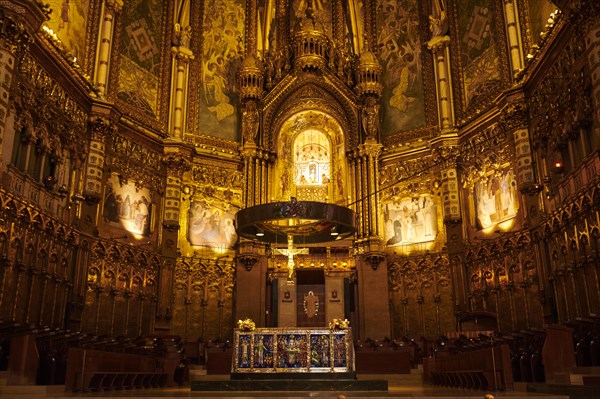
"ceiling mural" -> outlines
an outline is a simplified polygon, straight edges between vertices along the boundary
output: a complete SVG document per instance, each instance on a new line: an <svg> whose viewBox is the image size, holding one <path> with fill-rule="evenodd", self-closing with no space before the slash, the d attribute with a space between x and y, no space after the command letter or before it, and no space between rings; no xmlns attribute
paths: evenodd
<svg viewBox="0 0 600 399"><path fill-rule="evenodd" d="M382 80L384 87L382 97L383 117L381 133L388 135L425 126L425 111L421 57L422 44L425 40L420 35L418 7L418 0L409 0L404 2L388 0L379 0L377 6L377 16L378 30L377 43L379 50L379 58L383 68L383 75Z"/></svg>
<svg viewBox="0 0 600 399"><path fill-rule="evenodd" d="M78 60L82 58L85 52L86 32L86 26L88 18L89 6L90 1L80 0L49 0L47 2L52 11L46 24L52 30L71 53Z"/></svg>
<svg viewBox="0 0 600 399"><path fill-rule="evenodd" d="M237 99L234 93L236 82L236 74L239 68L244 51L245 14L244 10L245 2L241 0L218 0L205 2L202 38L202 83L200 107L199 128L201 133L226 139L239 141L239 118L236 111Z"/></svg>
<svg viewBox="0 0 600 399"><path fill-rule="evenodd" d="M118 98L152 116L157 115L158 92L162 38L163 2L156 0L147 1L141 0L127 1L123 8L123 32L121 36L120 51L122 55L120 62Z"/></svg>
<svg viewBox="0 0 600 399"><path fill-rule="evenodd" d="M536 43L540 41L540 33L546 31L546 26L551 13L554 13L557 7L551 0L528 0L528 9L531 37L533 43Z"/></svg>
<svg viewBox="0 0 600 399"><path fill-rule="evenodd" d="M499 55L495 40L497 35L496 22L496 8L494 0L477 1L471 0L459 0L457 4L458 32L459 37L460 59L462 66L462 75L464 99L464 104L467 108L494 93L501 80Z"/></svg>

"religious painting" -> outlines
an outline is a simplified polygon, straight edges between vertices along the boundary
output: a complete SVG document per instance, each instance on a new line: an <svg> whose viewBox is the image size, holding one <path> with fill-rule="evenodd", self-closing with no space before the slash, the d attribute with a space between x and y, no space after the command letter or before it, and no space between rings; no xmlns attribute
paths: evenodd
<svg viewBox="0 0 600 399"><path fill-rule="evenodd" d="M241 58L244 52L245 18L245 0L216 0L204 2L204 15L202 35L203 51L201 59L202 65L202 90L203 96L199 104L201 125L199 127L201 133L231 140L239 140L239 116L236 112L235 103L236 76L241 64Z"/></svg>
<svg viewBox="0 0 600 399"><path fill-rule="evenodd" d="M155 116L157 112L158 90L162 40L162 19L164 2L157 0L132 0L125 3L123 7L123 24L124 28L120 45L121 58L119 67L119 77L118 98L139 109L147 115Z"/></svg>
<svg viewBox="0 0 600 399"><path fill-rule="evenodd" d="M496 2L492 0L479 1L469 0L459 0L457 4L457 11L460 45L460 54L463 71L463 87L465 103L467 107L480 100L488 97L496 91L500 82L500 62L496 39L498 33L496 27Z"/></svg>
<svg viewBox="0 0 600 399"><path fill-rule="evenodd" d="M269 368L273 368L274 364L273 350L274 342L274 336L271 334L255 334L254 339L254 368L260 368L258 369Z"/></svg>
<svg viewBox="0 0 600 399"><path fill-rule="evenodd" d="M149 189L137 186L132 182L128 182L121 178L114 172L107 181L103 203L103 210L102 214L104 221L107 225L116 227L138 235L148 236L151 231L152 210L151 195Z"/></svg>
<svg viewBox="0 0 600 399"><path fill-rule="evenodd" d="M533 43L532 44L540 42L540 34L546 30L545 28L551 13L554 13L558 7L550 0L528 0L527 4L529 9L528 13L529 17L530 29Z"/></svg>
<svg viewBox="0 0 600 399"><path fill-rule="evenodd" d="M84 56L86 43L86 30L89 11L89 1L83 0L50 0L46 2L50 6L51 12L49 19L46 23L70 52L77 59L79 64L82 64L81 60Z"/></svg>
<svg viewBox="0 0 600 399"><path fill-rule="evenodd" d="M348 367L347 361L346 334L333 334L333 340L334 366L335 368L342 367Z"/></svg>
<svg viewBox="0 0 600 399"><path fill-rule="evenodd" d="M220 247L225 249L230 248L236 241L237 237L235 231L234 220L234 216L231 212L214 205L210 205L201 201L192 201L188 213L188 241L193 245L207 245Z"/></svg>
<svg viewBox="0 0 600 399"><path fill-rule="evenodd" d="M518 209L517 184L513 171L510 169L503 172L499 175L492 175L475 183L475 207L477 214L477 228L484 229L517 216Z"/></svg>
<svg viewBox="0 0 600 399"><path fill-rule="evenodd" d="M278 365L279 368L305 368L308 366L307 359L307 354L308 344L306 341L306 335L302 334L282 334L278 336L277 347L279 364Z"/></svg>
<svg viewBox="0 0 600 399"><path fill-rule="evenodd" d="M377 23L378 27L377 40L379 59L383 68L382 82L384 87L382 95L382 110L383 116L381 132L391 135L396 133L425 126L425 105L424 98L421 53L425 39L420 36L418 1L414 0L401 1L395 0L377 0Z"/></svg>
<svg viewBox="0 0 600 399"><path fill-rule="evenodd" d="M403 199L399 202L388 203L384 205L385 237L387 245L391 246L403 244L404 245L433 241L438 233L437 214L437 209L435 204L431 195L424 195L416 197Z"/></svg>
<svg viewBox="0 0 600 399"><path fill-rule="evenodd" d="M238 338L238 357L237 362L239 368L247 368L251 367L251 334L240 334Z"/></svg>
<svg viewBox="0 0 600 399"><path fill-rule="evenodd" d="M330 362L331 358L330 349L330 339L329 335L319 334L310 334L310 362L311 368L330 368L331 366Z"/></svg>

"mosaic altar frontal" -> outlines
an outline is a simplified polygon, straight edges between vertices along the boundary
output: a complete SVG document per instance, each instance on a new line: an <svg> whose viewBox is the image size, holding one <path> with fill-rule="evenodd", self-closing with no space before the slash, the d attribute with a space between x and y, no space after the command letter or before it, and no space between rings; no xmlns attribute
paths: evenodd
<svg viewBox="0 0 600 399"><path fill-rule="evenodd" d="M259 328L249 332L236 329L234 333L234 355L232 361L232 373L350 373L354 371L353 344L351 329L338 330L320 329L297 329Z"/></svg>

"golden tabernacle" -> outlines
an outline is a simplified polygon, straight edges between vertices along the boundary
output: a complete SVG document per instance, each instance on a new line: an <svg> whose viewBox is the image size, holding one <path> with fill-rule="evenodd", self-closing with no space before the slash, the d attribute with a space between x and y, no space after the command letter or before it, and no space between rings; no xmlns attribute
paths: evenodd
<svg viewBox="0 0 600 399"><path fill-rule="evenodd" d="M352 334L350 328L337 330L333 329L291 328L258 328L252 331L234 330L234 352L232 362L232 373L352 373L354 369L354 363Z"/></svg>

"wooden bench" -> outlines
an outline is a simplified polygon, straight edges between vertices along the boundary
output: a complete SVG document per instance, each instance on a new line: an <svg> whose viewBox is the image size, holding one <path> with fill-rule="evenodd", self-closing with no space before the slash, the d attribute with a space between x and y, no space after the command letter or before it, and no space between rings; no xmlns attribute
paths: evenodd
<svg viewBox="0 0 600 399"><path fill-rule="evenodd" d="M457 388L474 389L513 389L512 369L510 363L509 349L507 344L501 344L490 348L472 349L462 352L437 352L435 357L424 359L424 381L437 385Z"/></svg>
<svg viewBox="0 0 600 399"><path fill-rule="evenodd" d="M67 369L65 383L65 390L70 391L80 391L84 392L123 389L166 387L169 377L169 373L164 367L164 363L161 357L137 354L112 352L93 349L70 348L68 354Z"/></svg>
<svg viewBox="0 0 600 399"><path fill-rule="evenodd" d="M402 347L398 348L380 348L376 349L366 348L356 348L355 353L355 363L356 373L363 374L410 374L413 351L411 347Z"/></svg>

